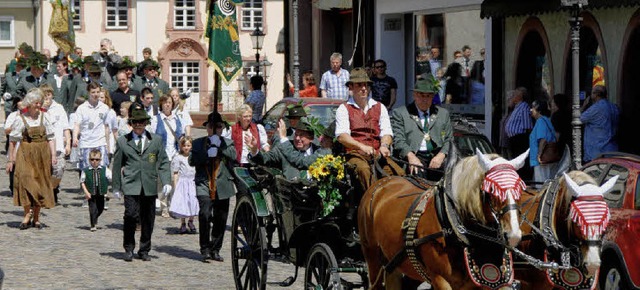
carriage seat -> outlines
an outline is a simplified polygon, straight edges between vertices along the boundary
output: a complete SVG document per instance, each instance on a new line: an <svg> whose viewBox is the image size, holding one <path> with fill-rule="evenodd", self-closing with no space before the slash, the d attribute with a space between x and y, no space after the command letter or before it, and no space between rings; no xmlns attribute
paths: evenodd
<svg viewBox="0 0 640 290"><path fill-rule="evenodd" d="M321 206L321 200L318 194L318 189L315 182L305 179L298 179L290 180L281 175L276 176L276 186L277 190L274 194L276 198L284 208L284 210L293 210L291 209L306 211L317 211Z"/></svg>

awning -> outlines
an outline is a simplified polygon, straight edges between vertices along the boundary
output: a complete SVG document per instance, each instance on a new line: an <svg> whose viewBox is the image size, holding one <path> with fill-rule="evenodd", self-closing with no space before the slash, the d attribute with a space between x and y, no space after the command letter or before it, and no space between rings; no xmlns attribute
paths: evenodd
<svg viewBox="0 0 640 290"><path fill-rule="evenodd" d="M563 10L569 10L561 5L561 0L520 0L516 1L510 0L484 0L481 6L481 18L497 18L527 15L535 15L560 11ZM640 5L640 0L589 0L585 9L612 8Z"/></svg>
<svg viewBox="0 0 640 290"><path fill-rule="evenodd" d="M324 10L341 9L351 9L352 7L352 0L313 0L313 4L316 8Z"/></svg>

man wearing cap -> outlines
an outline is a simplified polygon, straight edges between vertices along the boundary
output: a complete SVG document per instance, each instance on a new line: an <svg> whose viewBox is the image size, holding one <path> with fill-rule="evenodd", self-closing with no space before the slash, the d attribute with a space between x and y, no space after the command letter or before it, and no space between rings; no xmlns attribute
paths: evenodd
<svg viewBox="0 0 640 290"><path fill-rule="evenodd" d="M55 85L52 77L44 69L47 63L45 56L38 52L34 52L31 56L29 56L28 62L31 69L30 73L26 74L22 78L19 82L18 89L19 94L21 98L32 88L38 88L41 84L48 83L53 86Z"/></svg>
<svg viewBox="0 0 640 290"><path fill-rule="evenodd" d="M129 121L132 127L132 132L118 138L113 160L113 174L112 186L115 198L124 192L124 203L125 207L123 232L124 232L123 246L125 250L124 261L132 261L135 244L136 221L140 220L141 227L140 244L137 256L144 261L150 261L149 253L151 246L151 238L154 226L155 216L155 202L157 198L157 184L158 178L163 185L162 194L166 196L172 189L170 163L159 136L145 130L150 118L140 104L134 103L130 108Z"/></svg>
<svg viewBox="0 0 640 290"><path fill-rule="evenodd" d="M231 169L236 159L236 151L232 140L221 137L222 132L226 125L219 113L213 112L208 115L207 121L203 125L207 130L207 136L199 138L194 140L191 153L189 157L189 164L195 167L196 196L199 203L199 243L203 261L212 260L223 262L224 260L219 253L223 243L229 208L229 198L235 195L235 189Z"/></svg>
<svg viewBox="0 0 640 290"><path fill-rule="evenodd" d="M258 164L279 164L280 169L282 169L284 177L290 180L303 178L307 178L307 169L317 158L331 153L330 150L322 148L313 142L315 138L314 131L305 118L296 123L293 140L288 139L286 133L286 126L283 120L279 121L277 133L279 138L277 147L268 152L259 152L255 137L249 144L251 151L251 161Z"/></svg>
<svg viewBox="0 0 640 290"><path fill-rule="evenodd" d="M92 82L96 83L101 87L108 88L110 85L110 81L100 68L97 63L89 63L89 64L86 70L88 74L88 78L86 82L81 80L76 82L76 88L75 99L81 98L86 99L88 98L88 94L87 85Z"/></svg>
<svg viewBox="0 0 640 290"><path fill-rule="evenodd" d="M161 96L169 92L169 87L168 83L161 79L157 77L157 71L159 67L156 62L150 59L144 60L141 65L144 72L144 77L136 78L134 82L133 89L141 92L144 87L148 87L152 90L154 97L154 104L157 104L160 97Z"/></svg>
<svg viewBox="0 0 640 290"><path fill-rule="evenodd" d="M394 135L394 155L410 164L408 173L432 180L439 180L442 175L440 171L427 170L442 168L447 153L452 145L452 128L449 111L432 103L433 99L438 90L436 83L431 75L427 75L426 79L418 80L415 85L413 94L414 102L394 110L391 116L391 123Z"/></svg>
<svg viewBox="0 0 640 290"><path fill-rule="evenodd" d="M336 136L347 152L346 161L355 166L356 176L360 182L362 193L375 181L372 166L374 157L387 175L404 175L404 171L390 158L390 150L393 140L393 134L387 109L380 103L372 99L370 95L370 87L371 81L363 68L355 68L351 72L347 85L353 94L345 104L341 104L336 111Z"/></svg>

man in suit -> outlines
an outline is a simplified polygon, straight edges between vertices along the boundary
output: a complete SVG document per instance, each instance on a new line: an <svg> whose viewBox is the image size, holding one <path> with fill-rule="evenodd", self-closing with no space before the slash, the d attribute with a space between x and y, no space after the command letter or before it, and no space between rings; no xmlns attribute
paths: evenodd
<svg viewBox="0 0 640 290"><path fill-rule="evenodd" d="M31 68L30 72L24 75L19 82L18 89L18 93L22 99L26 94L29 90L34 88L38 88L41 84L48 83L53 86L55 85L53 78L49 73L44 70L47 64L47 61L45 56L38 52L33 52L33 54L29 56L28 62Z"/></svg>
<svg viewBox="0 0 640 290"><path fill-rule="evenodd" d="M391 123L394 135L394 155L403 160L407 161L409 165L409 173L433 180L439 180L442 175L441 172L426 169L441 169L444 163L445 158L453 139L452 128L449 111L432 103L434 96L438 91L433 78L430 74L426 79L418 80L415 85L413 94L414 102L394 110L391 116Z"/></svg>
<svg viewBox="0 0 640 290"><path fill-rule="evenodd" d="M123 244L125 251L125 261L132 261L135 244L135 234L137 221L140 220L141 228L140 244L138 254L139 258L146 262L150 260L149 253L151 246L151 239L155 218L155 203L157 196L157 182L159 178L163 185L162 194L166 196L172 189L170 163L163 146L161 138L157 135L149 133L145 128L149 122L150 117L146 113L140 104L133 103L130 109L129 121L133 131L118 139L113 159L113 175L112 187L116 198L124 191L124 239Z"/></svg>
<svg viewBox="0 0 640 290"><path fill-rule="evenodd" d="M76 88L75 99L82 98L87 100L88 94L87 85L92 82L94 82L100 85L100 87L106 88L110 88L110 79L106 79L106 74L104 74L97 63L90 63L87 68L88 78L86 82L81 80L76 82L77 87Z"/></svg>
<svg viewBox="0 0 640 290"><path fill-rule="evenodd" d="M229 198L235 195L235 189L231 172L232 163L236 161L236 151L231 140L220 137L225 126L220 114L212 111L208 116L207 120L203 125L207 130L207 136L193 140L192 152L189 157L189 164L196 167L195 181L196 185L196 196L198 200L200 209L199 214L199 243L203 261L212 260L220 262L224 261L219 252L222 246L229 209Z"/></svg>
<svg viewBox="0 0 640 290"><path fill-rule="evenodd" d="M143 88L148 87L152 90L154 97L154 102L157 106L160 96L168 93L169 89L168 83L161 79L157 77L157 71L159 67L156 62L150 59L147 59L141 63L141 68L142 66L144 72L144 76L135 79L133 89L141 92Z"/></svg>
<svg viewBox="0 0 640 290"><path fill-rule="evenodd" d="M118 66L122 61L122 57L120 57L113 47L112 43L110 39L105 38L100 41L100 52L93 52L92 56L103 72L107 73L109 80L116 74L118 70Z"/></svg>
<svg viewBox="0 0 640 290"><path fill-rule="evenodd" d="M317 158L331 153L330 150L322 148L318 145L314 143L314 131L308 122L303 118L294 126L295 131L293 140L288 139L286 133L286 127L284 121L280 119L278 127L279 145L268 152L259 152L256 140L253 137L250 143L251 155L251 161L260 164L267 164L282 169L284 177L289 180L307 178L307 169Z"/></svg>

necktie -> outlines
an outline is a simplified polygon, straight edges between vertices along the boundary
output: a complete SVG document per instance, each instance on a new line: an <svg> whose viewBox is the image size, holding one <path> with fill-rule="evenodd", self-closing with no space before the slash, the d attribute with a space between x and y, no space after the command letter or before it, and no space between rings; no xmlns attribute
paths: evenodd
<svg viewBox="0 0 640 290"><path fill-rule="evenodd" d="M140 153L141 152L142 152L143 145L143 141L142 136L139 136L138 141L137 147Z"/></svg>
<svg viewBox="0 0 640 290"><path fill-rule="evenodd" d="M36 78L35 80L35 84L37 88L38 87L40 83L40 78Z"/></svg>
<svg viewBox="0 0 640 290"><path fill-rule="evenodd" d="M98 170L99 169L95 168L93 170L94 189L94 194L98 194L99 187Z"/></svg>
<svg viewBox="0 0 640 290"><path fill-rule="evenodd" d="M425 135L429 135L429 114L427 110L425 113L424 111L424 119L423 130L425 134ZM431 144L431 138L429 137L430 138L425 138L427 152L428 151L430 152L433 148Z"/></svg>

